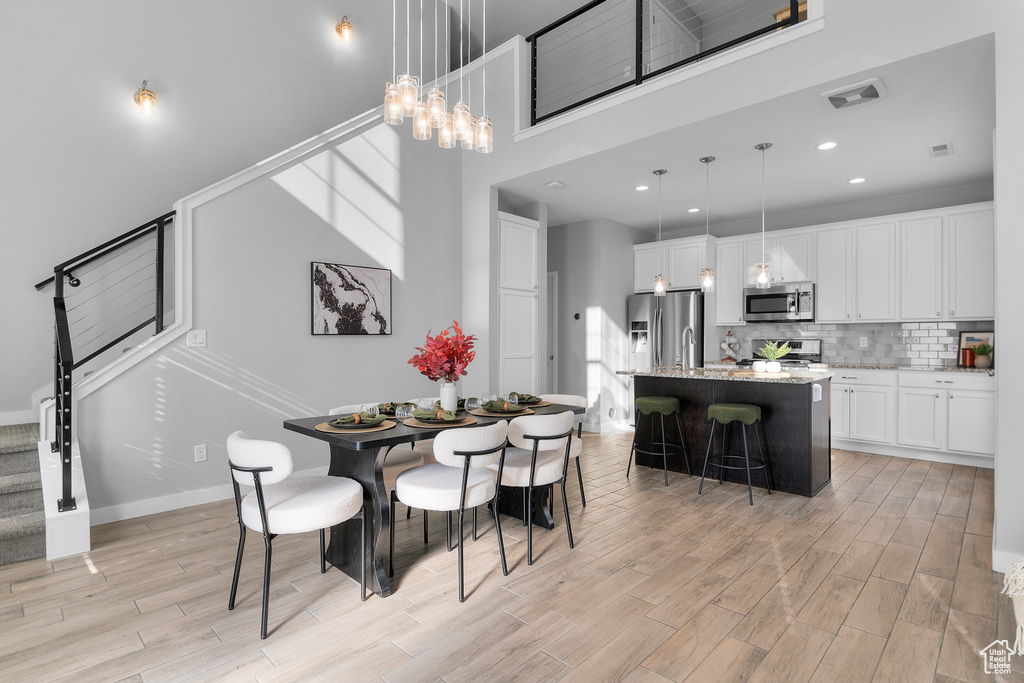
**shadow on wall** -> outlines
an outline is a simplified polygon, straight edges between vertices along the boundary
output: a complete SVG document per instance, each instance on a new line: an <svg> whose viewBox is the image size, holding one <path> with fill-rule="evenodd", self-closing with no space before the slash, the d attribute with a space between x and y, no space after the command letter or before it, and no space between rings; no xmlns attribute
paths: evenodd
<svg viewBox="0 0 1024 683"><path fill-rule="evenodd" d="M628 381L626 377L614 374L624 368L627 360L623 357L627 337L622 329L601 306L589 306L586 310L585 334L586 384L586 395L588 403L588 414L591 424L601 425L607 422L627 419ZM615 411L609 416L608 410Z"/></svg>
<svg viewBox="0 0 1024 683"><path fill-rule="evenodd" d="M392 160L399 157L399 134L392 126L378 126L335 147L331 153L320 153L273 176L273 181L341 235L360 247L382 267L390 269L400 280L405 278L405 225L400 203L400 170Z"/></svg>

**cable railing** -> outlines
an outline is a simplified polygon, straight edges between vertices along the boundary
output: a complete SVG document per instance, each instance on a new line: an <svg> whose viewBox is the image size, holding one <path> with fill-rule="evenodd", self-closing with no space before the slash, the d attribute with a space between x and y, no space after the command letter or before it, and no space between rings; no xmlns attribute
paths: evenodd
<svg viewBox="0 0 1024 683"><path fill-rule="evenodd" d="M57 501L60 512L77 509L72 487L73 395L74 371L152 324L154 335L163 331L165 314L164 282L166 277L165 240L176 213L172 211L55 266L53 276L35 285L36 290L54 284L54 371L55 435L51 451L62 455L62 497Z"/></svg>
<svg viewBox="0 0 1024 683"><path fill-rule="evenodd" d="M685 65L804 20L807 0L606 0L594 0L527 38L532 45L531 108L531 125Z"/></svg>

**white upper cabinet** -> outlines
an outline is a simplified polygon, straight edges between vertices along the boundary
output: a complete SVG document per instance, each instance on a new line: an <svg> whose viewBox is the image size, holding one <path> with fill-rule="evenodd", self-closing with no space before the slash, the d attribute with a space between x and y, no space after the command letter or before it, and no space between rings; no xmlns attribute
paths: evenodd
<svg viewBox="0 0 1024 683"><path fill-rule="evenodd" d="M794 282L810 281L814 279L814 233L798 233L780 237L778 241L776 260L778 264L778 272L777 276L779 284Z"/></svg>
<svg viewBox="0 0 1024 683"><path fill-rule="evenodd" d="M855 306L857 314L855 322L880 321L892 321L897 319L896 236L896 226L893 221L875 224L857 226L856 231Z"/></svg>
<svg viewBox="0 0 1024 683"><path fill-rule="evenodd" d="M744 243L739 241L721 242L717 245L716 287L715 300L716 324L730 326L743 325L744 251Z"/></svg>
<svg viewBox="0 0 1024 683"><path fill-rule="evenodd" d="M706 244L702 242L696 243L672 244L667 249L668 271L668 288L673 289L687 289L700 288L700 272L705 262Z"/></svg>
<svg viewBox="0 0 1024 683"><path fill-rule="evenodd" d="M948 219L947 247L948 297L948 318L953 319L981 320L994 318L994 228L993 213L991 209L966 213L951 214Z"/></svg>
<svg viewBox="0 0 1024 683"><path fill-rule="evenodd" d="M653 292L656 275L665 275L666 256L664 247L660 244L655 243L634 246L634 289L635 293Z"/></svg>
<svg viewBox="0 0 1024 683"><path fill-rule="evenodd" d="M904 320L932 320L941 319L944 306L943 224L942 217L937 216L900 222L900 317Z"/></svg>
<svg viewBox="0 0 1024 683"><path fill-rule="evenodd" d="M502 214L499 221L500 247L499 287L528 291L539 291L539 223L506 214Z"/></svg>
<svg viewBox="0 0 1024 683"><path fill-rule="evenodd" d="M821 322L852 322L853 302L853 228L841 228L840 229L824 230L818 233L816 268L817 275L816 298L816 321Z"/></svg>

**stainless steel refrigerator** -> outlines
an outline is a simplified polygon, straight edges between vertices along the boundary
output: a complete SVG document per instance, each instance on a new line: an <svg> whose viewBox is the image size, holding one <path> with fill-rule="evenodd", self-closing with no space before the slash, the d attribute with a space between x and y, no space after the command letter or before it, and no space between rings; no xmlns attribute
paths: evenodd
<svg viewBox="0 0 1024 683"><path fill-rule="evenodd" d="M664 297L657 297L652 294L629 295L627 302L627 323L629 327L629 369L646 369L671 365L687 365L691 367L702 367L704 359L704 295L698 291L667 292ZM632 377L629 384L630 406L634 403ZM630 415L630 425L634 419L632 409Z"/></svg>

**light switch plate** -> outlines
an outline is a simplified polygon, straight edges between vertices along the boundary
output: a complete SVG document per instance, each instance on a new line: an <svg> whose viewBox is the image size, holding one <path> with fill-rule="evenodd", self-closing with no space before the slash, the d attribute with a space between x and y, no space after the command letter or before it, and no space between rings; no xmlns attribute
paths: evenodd
<svg viewBox="0 0 1024 683"><path fill-rule="evenodd" d="M206 330L190 330L187 334L187 347L200 348L206 348Z"/></svg>
<svg viewBox="0 0 1024 683"><path fill-rule="evenodd" d="M860 336L860 348L864 348L868 347L868 337L864 336Z"/></svg>
<svg viewBox="0 0 1024 683"><path fill-rule="evenodd" d="M200 444L195 446L194 447L194 457L195 463L207 462L207 448L206 444Z"/></svg>
<svg viewBox="0 0 1024 683"><path fill-rule="evenodd" d="M823 400L823 392L822 385L818 384L812 384L812 402L817 402Z"/></svg>

